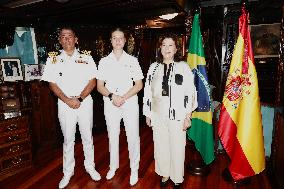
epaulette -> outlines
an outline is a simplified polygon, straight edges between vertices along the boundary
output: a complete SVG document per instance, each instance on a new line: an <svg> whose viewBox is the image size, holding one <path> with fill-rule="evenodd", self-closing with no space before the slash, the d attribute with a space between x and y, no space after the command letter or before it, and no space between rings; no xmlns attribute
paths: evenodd
<svg viewBox="0 0 284 189"><path fill-rule="evenodd" d="M80 53L80 55L78 60L74 61L77 63L79 63L88 64L87 60L89 59L86 57L91 56L91 51L83 50L78 52Z"/></svg>
<svg viewBox="0 0 284 189"><path fill-rule="evenodd" d="M54 65L56 63L57 59L58 52L53 51L48 53L49 58L53 59L51 61Z"/></svg>
<svg viewBox="0 0 284 189"><path fill-rule="evenodd" d="M81 53L79 54L89 56L91 55L91 51L83 50L79 52Z"/></svg>

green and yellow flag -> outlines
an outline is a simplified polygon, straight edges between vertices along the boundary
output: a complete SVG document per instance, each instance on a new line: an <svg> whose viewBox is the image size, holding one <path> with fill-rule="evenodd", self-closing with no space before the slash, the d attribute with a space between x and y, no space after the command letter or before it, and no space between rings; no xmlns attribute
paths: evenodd
<svg viewBox="0 0 284 189"><path fill-rule="evenodd" d="M189 51L187 61L194 75L195 84L197 91L197 96L198 106L196 110L192 114L192 122L190 127L187 132L188 138L194 141L196 149L199 151L205 163L205 164L209 164L215 159L214 150L214 142L213 133L212 116L210 94L210 88L206 71L206 64L202 42L202 37L199 22L199 14L196 14L194 17L189 47Z"/></svg>

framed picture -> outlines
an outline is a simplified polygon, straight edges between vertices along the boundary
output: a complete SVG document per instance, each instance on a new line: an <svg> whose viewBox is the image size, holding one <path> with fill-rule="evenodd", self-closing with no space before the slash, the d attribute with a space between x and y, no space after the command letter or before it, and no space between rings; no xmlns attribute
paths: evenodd
<svg viewBox="0 0 284 189"><path fill-rule="evenodd" d="M268 24L252 25L250 26L251 30L251 36L254 53L254 57L256 58L277 57L279 56L280 40L280 23L275 23L273 24Z"/></svg>
<svg viewBox="0 0 284 189"><path fill-rule="evenodd" d="M18 58L4 58L2 59L1 60L1 67L3 79L5 81L12 81L23 80L23 78L21 66L20 59Z"/></svg>
<svg viewBox="0 0 284 189"><path fill-rule="evenodd" d="M25 75L25 81L28 81L37 79L41 79L42 74L43 72L43 68L44 68L42 64L26 64L24 65Z"/></svg>

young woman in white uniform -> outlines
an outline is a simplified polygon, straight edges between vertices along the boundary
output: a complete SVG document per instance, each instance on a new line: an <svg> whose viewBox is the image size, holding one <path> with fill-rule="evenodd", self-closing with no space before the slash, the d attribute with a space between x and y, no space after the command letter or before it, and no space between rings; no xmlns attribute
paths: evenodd
<svg viewBox="0 0 284 189"><path fill-rule="evenodd" d="M104 111L109 140L110 161L109 170L106 176L107 181L112 178L119 167L119 145L120 123L121 119L123 119L127 137L129 155L131 172L130 179L130 185L135 185L138 180L138 172L140 157L140 148L139 125L139 110L137 93L142 89L143 85L142 81L143 77L142 71L136 58L126 53L123 49L126 41L124 33L121 29L116 29L111 34L111 42L114 50L106 57L101 59L98 66L97 85L97 89L104 97Z"/></svg>

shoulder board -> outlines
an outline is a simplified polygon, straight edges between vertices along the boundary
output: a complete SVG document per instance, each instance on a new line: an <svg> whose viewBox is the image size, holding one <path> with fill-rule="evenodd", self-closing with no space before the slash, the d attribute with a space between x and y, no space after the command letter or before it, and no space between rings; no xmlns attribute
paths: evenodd
<svg viewBox="0 0 284 189"><path fill-rule="evenodd" d="M59 53L55 51L51 51L53 52L48 52L48 55L50 58L58 55Z"/></svg>
<svg viewBox="0 0 284 189"><path fill-rule="evenodd" d="M90 56L91 55L91 51L83 50L81 51L80 52L81 55L85 55Z"/></svg>
<svg viewBox="0 0 284 189"><path fill-rule="evenodd" d="M54 65L56 63L57 59L56 60L58 53L58 52L53 51L48 53L49 58L51 58L51 61Z"/></svg>

